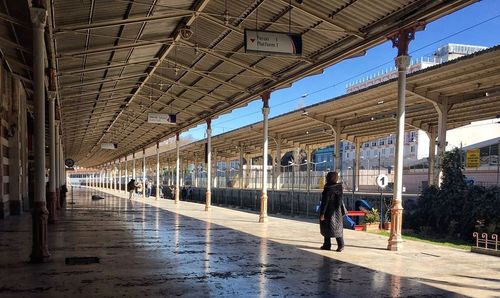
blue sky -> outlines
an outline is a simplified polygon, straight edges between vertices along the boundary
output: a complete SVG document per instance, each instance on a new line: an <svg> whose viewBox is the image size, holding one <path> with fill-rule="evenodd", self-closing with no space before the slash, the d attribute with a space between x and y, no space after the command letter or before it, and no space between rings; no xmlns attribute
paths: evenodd
<svg viewBox="0 0 500 298"><path fill-rule="evenodd" d="M323 74L302 79L289 88L275 91L271 94L270 105L270 118L296 109L301 106L306 106L345 94L346 84L394 66L394 58L396 54L396 50L389 41L369 50L365 56L347 60L325 69ZM430 56L435 49L442 45L449 43L454 43L485 46L489 47L500 44L500 0L483 0L427 25L425 30L416 33L415 40L411 42L409 51L412 58L418 58L424 56ZM214 135L229 131L248 124L257 122L262 120L261 107L263 102L259 99L252 102L247 106L236 110L229 114L224 115L212 121L212 130ZM183 137L190 136L196 139L205 138L206 125L200 125L180 135Z"/></svg>

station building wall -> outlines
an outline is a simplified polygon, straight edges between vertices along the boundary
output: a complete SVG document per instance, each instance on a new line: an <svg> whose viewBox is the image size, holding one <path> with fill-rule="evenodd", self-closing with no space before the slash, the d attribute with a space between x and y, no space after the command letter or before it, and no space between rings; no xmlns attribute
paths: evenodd
<svg viewBox="0 0 500 298"><path fill-rule="evenodd" d="M20 80L14 76L5 68L2 60L0 58L0 156L1 160L0 165L0 174L1 178L0 189L0 220L10 215L18 215L25 211L29 210L28 183L28 150L29 144L28 140L27 109L27 96Z"/></svg>

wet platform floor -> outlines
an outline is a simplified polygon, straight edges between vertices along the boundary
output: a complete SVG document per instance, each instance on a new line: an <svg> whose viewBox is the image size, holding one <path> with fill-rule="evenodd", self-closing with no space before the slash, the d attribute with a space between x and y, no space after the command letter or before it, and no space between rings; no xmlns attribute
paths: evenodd
<svg viewBox="0 0 500 298"><path fill-rule="evenodd" d="M399 252L386 251L387 237L345 230L346 248L342 253L318 250L322 242L317 223L284 218L270 217L268 223L258 224L258 214L216 207L207 212L201 204L182 202L176 205L170 200L139 199L128 201L125 193L113 192L106 193L86 188L76 188L68 196L68 201L74 200L75 204L68 204L66 210L61 210L57 224L49 226L49 246L51 258L48 264L28 264L31 247L31 217L27 214L0 221L0 297L251 297L496 297L500 297L500 261L497 257L474 254L470 252L406 240L404 250ZM74 265L64 263L68 257L99 257L99 263ZM106 199L91 201L91 194L100 194Z"/></svg>

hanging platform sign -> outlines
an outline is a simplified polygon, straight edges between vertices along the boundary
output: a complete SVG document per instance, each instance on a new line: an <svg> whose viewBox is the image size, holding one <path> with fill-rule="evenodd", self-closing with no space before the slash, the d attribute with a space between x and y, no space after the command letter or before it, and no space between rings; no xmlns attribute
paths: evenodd
<svg viewBox="0 0 500 298"><path fill-rule="evenodd" d="M300 34L285 33L281 32L250 30L245 30L244 35L245 52L255 52L272 53L294 55L302 55L302 40Z"/></svg>
<svg viewBox="0 0 500 298"><path fill-rule="evenodd" d="M149 113L148 113L148 123L165 124L170 124L175 125L176 123L176 115L170 114Z"/></svg>
<svg viewBox="0 0 500 298"><path fill-rule="evenodd" d="M101 143L101 149L110 149L112 150L117 149L117 144L111 143Z"/></svg>

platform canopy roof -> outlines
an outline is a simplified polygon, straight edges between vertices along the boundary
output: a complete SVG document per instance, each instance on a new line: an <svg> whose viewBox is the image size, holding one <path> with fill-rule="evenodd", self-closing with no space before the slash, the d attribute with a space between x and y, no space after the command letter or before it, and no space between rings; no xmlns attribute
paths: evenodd
<svg viewBox="0 0 500 298"><path fill-rule="evenodd" d="M239 1L205 0L117 0L109 1L87 0L47 0L49 14L47 36L47 65L56 69L56 85L66 156L72 158L81 166L95 166L139 150L232 110L260 97L262 92L286 87L304 77L322 72L324 68L345 59L363 55L366 50L385 41L389 35L402 28L425 24L477 1L474 0L352 0L348 1L326 0L243 0ZM31 40L28 7L31 1L3 1L0 5L0 36L8 42L0 42L3 57L9 64L13 72L23 79L27 90L31 90ZM302 54L297 56L275 55L244 52L244 29L297 33L302 36ZM177 125L150 124L146 121L149 112L176 114ZM101 150L101 143L117 143L117 150Z"/></svg>
<svg viewBox="0 0 500 298"><path fill-rule="evenodd" d="M407 79L406 130L421 129L428 132L438 129L438 114L435 105L446 105L448 110L448 129L464 126L472 122L500 117L500 45L486 50L410 74ZM397 98L397 78L364 89L290 112L269 120L269 149L276 150L278 139L281 143L282 154L289 150L299 147L304 148L309 145L311 149L332 145L335 141L334 128L341 127L340 138L344 140L364 142L395 133L396 128ZM212 137L212 146L218 157L238 159L240 147L245 154L256 155L262 154L262 121ZM205 139L181 147L181 155L184 160L194 161L196 156L199 163L203 161ZM175 161L175 150L169 150L161 156L163 160Z"/></svg>

